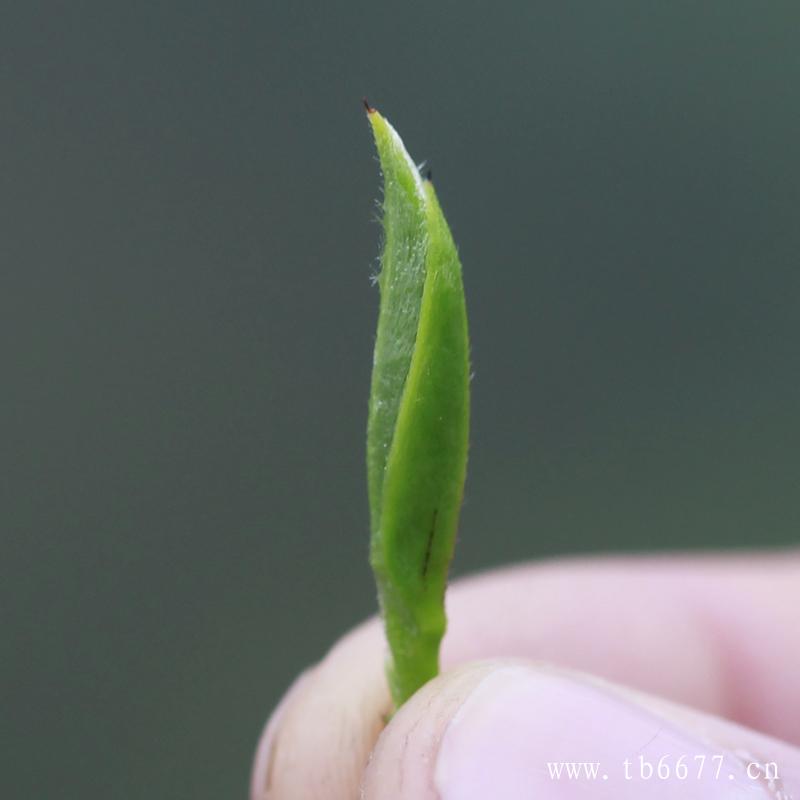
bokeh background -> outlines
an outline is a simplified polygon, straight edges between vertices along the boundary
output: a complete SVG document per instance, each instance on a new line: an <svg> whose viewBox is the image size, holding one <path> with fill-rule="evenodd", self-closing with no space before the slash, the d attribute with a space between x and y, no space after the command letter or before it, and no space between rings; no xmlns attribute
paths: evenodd
<svg viewBox="0 0 800 800"><path fill-rule="evenodd" d="M360 99L364 94L396 124L415 158L429 163L462 254L473 341L473 426L470 468L455 571L459 574L512 561L577 552L779 545L798 540L800 159L800 7L794 2L595 2L196 2L188 3L13 2L0 11L2 436L0 577L3 797L244 798L253 748L265 717L294 674L375 607L368 562L363 433L378 293L369 280L377 269L379 175Z"/></svg>

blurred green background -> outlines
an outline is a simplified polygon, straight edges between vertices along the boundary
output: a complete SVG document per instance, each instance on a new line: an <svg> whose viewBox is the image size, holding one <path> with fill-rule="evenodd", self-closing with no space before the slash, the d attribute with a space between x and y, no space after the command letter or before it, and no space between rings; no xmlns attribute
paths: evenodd
<svg viewBox="0 0 800 800"><path fill-rule="evenodd" d="M364 94L397 125L416 160L428 159L463 258L474 360L472 451L455 573L511 561L578 551L775 545L798 540L800 159L800 6L794 2L609 2L261 3L10 3L0 13L0 94L3 514L0 554L3 797L244 798L253 746L269 710L296 672L375 606L368 564L363 430L378 294L369 279L376 272L378 171L360 101Z"/></svg>

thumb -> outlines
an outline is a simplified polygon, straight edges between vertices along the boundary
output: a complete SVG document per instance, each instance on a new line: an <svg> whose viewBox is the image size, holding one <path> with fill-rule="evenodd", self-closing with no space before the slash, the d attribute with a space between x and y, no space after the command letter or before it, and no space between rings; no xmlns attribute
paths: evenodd
<svg viewBox="0 0 800 800"><path fill-rule="evenodd" d="M364 800L470 800L489 797L505 800L538 798L631 800L645 796L650 800L729 800L733 798L784 800L800 797L800 749L735 724L584 675L518 661L474 663L439 677L421 690L400 709L380 737L364 777Z"/></svg>

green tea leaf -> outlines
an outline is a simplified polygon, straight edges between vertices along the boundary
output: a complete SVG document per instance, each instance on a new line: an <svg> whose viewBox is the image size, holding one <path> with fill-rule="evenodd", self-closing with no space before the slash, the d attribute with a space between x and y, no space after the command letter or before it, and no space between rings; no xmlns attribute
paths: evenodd
<svg viewBox="0 0 800 800"><path fill-rule="evenodd" d="M466 469L469 411L469 366L467 325L460 261L430 180L423 180L396 132L377 111L368 108L384 179L383 225L385 239L379 279L380 303L368 420L367 457L371 523L371 558L390 650L387 672L393 699L397 707L438 672L439 648L445 629L444 594L454 545Z"/></svg>

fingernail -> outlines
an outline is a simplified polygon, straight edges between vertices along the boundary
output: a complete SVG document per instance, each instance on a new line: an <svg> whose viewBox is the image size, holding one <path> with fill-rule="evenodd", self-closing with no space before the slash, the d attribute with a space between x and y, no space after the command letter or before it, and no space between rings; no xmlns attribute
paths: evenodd
<svg viewBox="0 0 800 800"><path fill-rule="evenodd" d="M434 770L434 783L441 800L482 800L488 797L509 800L556 797L560 800L606 798L617 800L680 798L684 800L729 800L737 798L781 800L800 799L800 764L791 747L775 742L778 758L762 751L771 740L730 724L725 746L708 737L708 726L702 733L663 716L608 687L552 672L510 666L494 670L478 684L448 724L441 741ZM730 731L741 731L740 747L730 738ZM793 764L783 763L791 751Z"/></svg>

